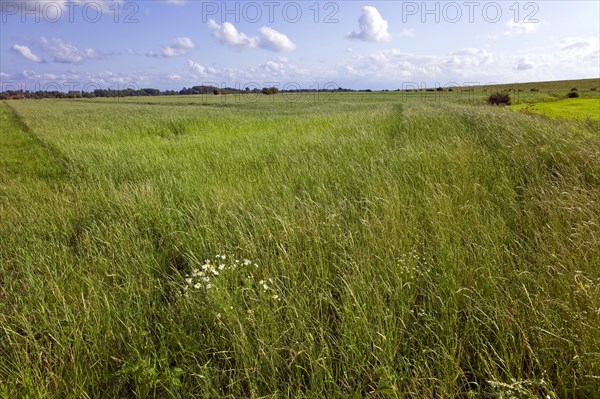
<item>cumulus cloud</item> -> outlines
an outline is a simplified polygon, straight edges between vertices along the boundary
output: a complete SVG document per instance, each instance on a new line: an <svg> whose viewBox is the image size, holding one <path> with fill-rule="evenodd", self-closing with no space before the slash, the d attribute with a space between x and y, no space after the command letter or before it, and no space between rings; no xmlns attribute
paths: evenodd
<svg viewBox="0 0 600 399"><path fill-rule="evenodd" d="M169 58L186 55L189 50L195 48L195 45L190 38L186 37L181 37L173 40L172 45L168 47L162 49L162 56Z"/></svg>
<svg viewBox="0 0 600 399"><path fill-rule="evenodd" d="M28 47L24 45L15 44L12 48L13 50L14 51L30 61L38 63L42 63L45 62L44 59L37 55L33 53L31 49Z"/></svg>
<svg viewBox="0 0 600 399"><path fill-rule="evenodd" d="M259 31L261 35L259 42L259 47L273 51L278 52L287 51L285 52L290 52L296 50L296 46L286 35L279 32L271 28L267 27L261 27Z"/></svg>
<svg viewBox="0 0 600 399"><path fill-rule="evenodd" d="M55 38L49 40L44 37L41 37L40 44L44 52L51 56L54 62L72 64L79 64L84 62L87 60L97 58L98 54L94 50L89 48L81 49L70 43L65 42L61 39Z"/></svg>
<svg viewBox="0 0 600 399"><path fill-rule="evenodd" d="M448 56L444 57L443 66L452 70L466 70L484 65L490 63L493 59L492 55L484 49L470 48L464 48L449 54Z"/></svg>
<svg viewBox="0 0 600 399"><path fill-rule="evenodd" d="M243 33L238 31L233 24L226 22L220 25L211 19L208 22L208 26L212 33L213 37L217 38L222 44L240 48L255 48L257 45L257 38L250 38Z"/></svg>
<svg viewBox="0 0 600 399"><path fill-rule="evenodd" d="M189 59L188 64L188 65L191 71L202 77L207 75L207 71L205 67Z"/></svg>
<svg viewBox="0 0 600 399"><path fill-rule="evenodd" d="M523 22L525 21L517 22L513 21L515 20L510 20L506 25L505 29L488 36L488 38L493 39L497 39L502 36L507 37L516 36L524 34L529 34L534 33L538 30L540 26L540 22Z"/></svg>
<svg viewBox="0 0 600 399"><path fill-rule="evenodd" d="M518 60L517 66L516 64L515 69L519 71L524 71L536 68L536 64L532 62L526 57L523 57Z"/></svg>
<svg viewBox="0 0 600 399"><path fill-rule="evenodd" d="M375 7L367 6L362 7L362 14L359 19L359 24L360 30L352 32L347 35L348 38L372 42L383 42L388 41L392 38L388 30L388 23L381 15Z"/></svg>
<svg viewBox="0 0 600 399"><path fill-rule="evenodd" d="M149 57L157 57L172 58L187 55L188 51L196 47L192 40L188 37L180 37L173 40L170 46L164 47L162 48L160 54L154 51L150 51L144 54Z"/></svg>
<svg viewBox="0 0 600 399"><path fill-rule="evenodd" d="M32 43L35 50L46 54L51 61L59 63L74 64L79 64L91 59L98 58L97 52L92 49L88 48L81 49L72 44L57 38L49 39L42 37L39 41ZM46 62L44 58L38 55L28 46L19 44L15 44L11 49L25 58L33 62L39 63Z"/></svg>
<svg viewBox="0 0 600 399"><path fill-rule="evenodd" d="M416 30L413 28L409 28L411 29L403 29L398 36L402 38L411 38L415 36L416 34Z"/></svg>
<svg viewBox="0 0 600 399"><path fill-rule="evenodd" d="M208 26L212 33L213 37L217 38L222 44L242 49L247 49L260 48L276 52L288 52L296 50L296 45L286 35L275 30L269 27L264 26L259 29L259 37L249 37L245 34L237 30L235 26L228 22L224 22L221 26L212 19L208 21Z"/></svg>
<svg viewBox="0 0 600 399"><path fill-rule="evenodd" d="M321 77L321 71L317 68L308 69L304 67L290 63L285 57L280 57L257 65L251 65L243 68L231 67L207 67L191 60L188 61L188 66L194 80L202 78L212 81L231 82L270 82L277 81L283 84L291 82L296 82L300 79L312 80L316 77ZM324 67L330 74L331 70Z"/></svg>

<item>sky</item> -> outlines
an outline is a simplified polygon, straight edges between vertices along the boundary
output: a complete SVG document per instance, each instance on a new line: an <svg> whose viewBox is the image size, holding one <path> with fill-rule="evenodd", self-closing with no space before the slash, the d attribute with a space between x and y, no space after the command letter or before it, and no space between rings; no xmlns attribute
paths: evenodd
<svg viewBox="0 0 600 399"><path fill-rule="evenodd" d="M392 89L573 79L600 77L600 1L441 1L239 1L155 0L137 1L115 0L0 0L0 81L2 90L80 90L138 88L180 89L197 85L240 88L274 86L284 89L311 88Z"/></svg>

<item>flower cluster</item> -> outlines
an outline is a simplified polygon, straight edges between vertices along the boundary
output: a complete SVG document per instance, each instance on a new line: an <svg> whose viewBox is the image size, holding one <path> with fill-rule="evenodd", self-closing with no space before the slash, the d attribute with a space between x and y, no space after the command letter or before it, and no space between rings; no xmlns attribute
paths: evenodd
<svg viewBox="0 0 600 399"><path fill-rule="evenodd" d="M253 265L258 269L258 265L247 259L241 261L238 259L233 259L228 261L227 255L221 254L217 254L214 261L206 259L203 264L198 268L194 269L191 273L185 276L185 281L188 287L196 289L204 289L208 291L214 287L212 282L219 276L220 272L237 269L240 266L244 266L248 267Z"/></svg>
<svg viewBox="0 0 600 399"><path fill-rule="evenodd" d="M431 266L426 259L418 254L416 250L413 250L407 254L402 254L398 262L399 272L405 277L409 279L416 277L424 277L432 272Z"/></svg>
<svg viewBox="0 0 600 399"><path fill-rule="evenodd" d="M216 254L212 260L207 259L198 267L185 276L185 281L184 290L186 294L191 290L199 290L207 292L228 286L227 281L235 281L240 276L233 273L245 273L241 275L246 275L247 283L243 283L240 287L254 287L254 290L263 294L267 294L274 300L281 301L281 298L274 287L275 285L272 278L264 278L257 282L251 270L259 268L258 264L248 259L244 259L240 260L225 254ZM223 280L221 284L217 284L221 275Z"/></svg>

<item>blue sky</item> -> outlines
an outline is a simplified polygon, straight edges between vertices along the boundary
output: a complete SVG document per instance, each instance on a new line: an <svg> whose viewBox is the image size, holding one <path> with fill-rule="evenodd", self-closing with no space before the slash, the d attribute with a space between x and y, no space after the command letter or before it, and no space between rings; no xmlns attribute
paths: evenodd
<svg viewBox="0 0 600 399"><path fill-rule="evenodd" d="M356 89L392 89L414 86L500 83L599 77L600 2L594 1L493 2L489 1L444 2L380 1L274 1L238 2L186 0L145 1L55 0L0 0L1 33L0 38L0 78L3 89L22 88L26 90L143 87L177 89L203 84L236 87L276 85L281 88L341 86Z"/></svg>

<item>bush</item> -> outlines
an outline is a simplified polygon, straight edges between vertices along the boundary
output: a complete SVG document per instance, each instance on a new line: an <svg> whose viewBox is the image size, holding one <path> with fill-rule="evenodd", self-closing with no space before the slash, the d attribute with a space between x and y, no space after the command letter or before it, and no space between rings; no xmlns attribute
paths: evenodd
<svg viewBox="0 0 600 399"><path fill-rule="evenodd" d="M567 94L567 98L577 98L579 97L579 93L576 91L572 91Z"/></svg>
<svg viewBox="0 0 600 399"><path fill-rule="evenodd" d="M488 104L493 105L511 105L511 100L509 94L507 93L498 92L493 94L488 97L487 102Z"/></svg>
<svg viewBox="0 0 600 399"><path fill-rule="evenodd" d="M279 93L279 89L275 87L271 87L269 88L265 87L262 89L262 93L266 95L278 94Z"/></svg>
<svg viewBox="0 0 600 399"><path fill-rule="evenodd" d="M531 91L529 92L539 92L539 89L535 88L533 88L529 90Z"/></svg>
<svg viewBox="0 0 600 399"><path fill-rule="evenodd" d="M577 88L573 88L572 87L571 92L575 92L579 90Z"/></svg>
<svg viewBox="0 0 600 399"><path fill-rule="evenodd" d="M591 91L596 91L597 89L598 88L594 87L589 90Z"/></svg>

